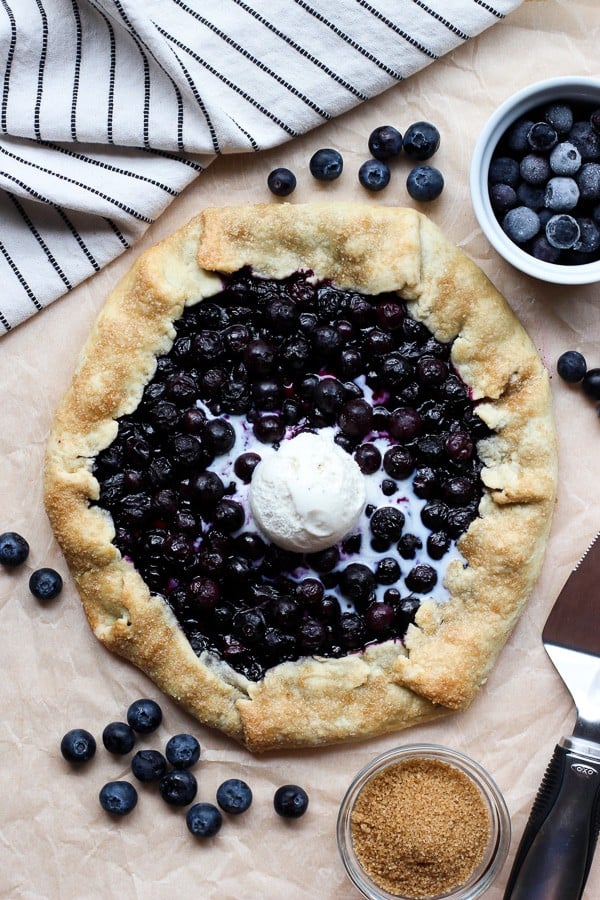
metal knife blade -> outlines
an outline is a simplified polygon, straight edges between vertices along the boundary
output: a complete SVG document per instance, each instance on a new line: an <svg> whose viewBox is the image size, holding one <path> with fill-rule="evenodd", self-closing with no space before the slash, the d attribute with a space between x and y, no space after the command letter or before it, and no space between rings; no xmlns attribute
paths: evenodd
<svg viewBox="0 0 600 900"><path fill-rule="evenodd" d="M544 647L574 699L577 709L577 720L573 734L559 741L541 784L517 852L503 900L580 900L591 866L600 827L600 533L594 540L565 583L551 611L542 633Z"/></svg>

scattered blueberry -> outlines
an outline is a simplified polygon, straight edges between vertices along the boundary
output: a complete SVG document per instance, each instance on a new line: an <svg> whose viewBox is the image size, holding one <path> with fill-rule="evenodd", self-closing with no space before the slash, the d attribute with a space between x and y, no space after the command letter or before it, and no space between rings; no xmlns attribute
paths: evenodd
<svg viewBox="0 0 600 900"><path fill-rule="evenodd" d="M221 809L228 813L236 815L244 812L250 807L253 797L252 792L247 783L239 779L233 778L227 780L220 785L216 794L216 799L218 804Z"/></svg>
<svg viewBox="0 0 600 900"><path fill-rule="evenodd" d="M162 721L162 711L158 703L151 699L143 698L135 701L130 705L127 711L127 721L131 728L137 733L146 734L153 732L159 727Z"/></svg>
<svg viewBox="0 0 600 900"><path fill-rule="evenodd" d="M222 817L220 812L213 804L202 802L193 805L188 811L186 815L186 822L188 830L196 837L207 838L216 835L219 831L222 825Z"/></svg>
<svg viewBox="0 0 600 900"><path fill-rule="evenodd" d="M22 536L15 532L5 532L0 535L0 565L7 567L15 567L20 565L27 559L29 552L29 544Z"/></svg>
<svg viewBox="0 0 600 900"><path fill-rule="evenodd" d="M298 818L304 815L308 807L308 795L301 787L292 784L288 784L277 789L274 796L274 808L276 813L280 816L286 818Z"/></svg>
<svg viewBox="0 0 600 900"><path fill-rule="evenodd" d="M33 572L30 577L29 582L29 588L32 594L38 599L42 601L49 601L57 597L61 591L63 586L62 576L52 568L44 567Z"/></svg>
<svg viewBox="0 0 600 900"><path fill-rule="evenodd" d="M150 783L158 781L164 776L168 768L166 759L161 752L153 749L147 749L136 752L131 761L131 769L134 776L140 781L144 783Z"/></svg>
<svg viewBox="0 0 600 900"><path fill-rule="evenodd" d="M373 191L379 191L385 188L388 184L390 180L390 171L388 165L383 161L376 159L369 159L360 166L358 173L358 178L361 185L367 189Z"/></svg>
<svg viewBox="0 0 600 900"><path fill-rule="evenodd" d="M519 206L509 211L504 218L502 222L502 228L511 240L518 244L523 244L532 239L537 234L540 229L540 223L539 218L534 211L524 206Z"/></svg>
<svg viewBox="0 0 600 900"><path fill-rule="evenodd" d="M192 802L197 792L197 781L194 775L189 771L176 769L163 775L159 782L159 791L162 797L168 805L181 806L185 806Z"/></svg>
<svg viewBox="0 0 600 900"><path fill-rule="evenodd" d="M372 131L369 137L368 146L371 153L374 158L380 160L386 160L398 156L402 149L403 143L402 135L394 126L380 126Z"/></svg>
<svg viewBox="0 0 600 900"><path fill-rule="evenodd" d="M127 723L119 722L111 722L104 728L102 736L103 744L108 751L116 755L123 755L128 753L132 750L136 740L135 735L132 729Z"/></svg>
<svg viewBox="0 0 600 900"><path fill-rule="evenodd" d="M559 358L557 362L557 372L562 379L570 383L576 383L581 381L585 375L587 370L586 358L579 351L565 351Z"/></svg>
<svg viewBox="0 0 600 900"><path fill-rule="evenodd" d="M595 400L600 400L600 368L594 368L588 370L584 376L582 382L582 387L585 394Z"/></svg>
<svg viewBox="0 0 600 900"><path fill-rule="evenodd" d="M65 760L71 763L83 763L89 761L95 755L96 749L96 741L92 734L84 729L77 728L69 731L63 736L60 746L61 753Z"/></svg>
<svg viewBox="0 0 600 900"><path fill-rule="evenodd" d="M336 179L342 174L343 166L343 159L341 155L336 149L324 148L315 152L311 158L309 164L310 171L314 178L321 181L331 181Z"/></svg>
<svg viewBox="0 0 600 900"><path fill-rule="evenodd" d="M200 757L200 745L197 739L191 734L183 733L172 736L169 740L166 746L165 753L167 760L177 769L185 769L189 768L197 763Z"/></svg>
<svg viewBox="0 0 600 900"><path fill-rule="evenodd" d="M444 180L440 171L436 168L431 166L426 165L413 168L409 174L407 180L407 189L410 196L415 200L419 202L427 202L435 200L441 193L444 187Z"/></svg>
<svg viewBox="0 0 600 900"><path fill-rule="evenodd" d="M579 239L580 235L580 229L578 223L572 216L565 214L553 215L548 221L545 230L548 242L554 247L558 249L567 249L573 247Z"/></svg>
<svg viewBox="0 0 600 900"><path fill-rule="evenodd" d="M439 147L440 141L440 134L437 128L433 124L423 121L419 121L409 126L405 133L404 138L403 145L405 153L411 158L422 161L431 158Z"/></svg>
<svg viewBox="0 0 600 900"><path fill-rule="evenodd" d="M277 196L287 196L295 190L296 186L296 176L288 169L283 167L279 167L270 172L267 179L267 184L270 191Z"/></svg>
<svg viewBox="0 0 600 900"><path fill-rule="evenodd" d="M132 812L137 804L138 799L138 795L135 787L128 782L124 781L113 781L104 785L100 791L99 796L100 804L105 811L114 815L121 816L125 816Z"/></svg>

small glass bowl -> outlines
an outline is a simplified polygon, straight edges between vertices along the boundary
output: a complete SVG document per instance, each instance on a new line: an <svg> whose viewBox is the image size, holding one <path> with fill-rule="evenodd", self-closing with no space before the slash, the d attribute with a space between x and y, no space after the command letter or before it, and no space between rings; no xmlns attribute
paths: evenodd
<svg viewBox="0 0 600 900"><path fill-rule="evenodd" d="M402 894L390 894L373 880L360 863L353 846L351 820L354 807L360 793L371 779L392 765L412 760L432 760L448 764L466 775L479 790L483 801L489 813L490 831L488 843L481 862L466 882L448 892L431 896L426 900L472 900L481 896L491 885L501 870L507 858L510 842L511 830L510 817L504 800L496 784L480 765L460 752L436 745L416 744L393 749L377 757L360 771L353 780L341 804L337 824L337 838L339 852L348 876L360 893L368 900L415 900Z"/></svg>
<svg viewBox="0 0 600 900"><path fill-rule="evenodd" d="M503 230L492 208L488 191L488 173L491 160L499 141L510 126L529 111L548 103L565 101L575 103L593 104L600 107L600 79L574 75L556 77L529 85L510 97L496 109L483 128L474 147L470 169L470 186L473 208L481 229L496 251L513 266L526 274L549 283L568 285L590 284L600 281L600 260L578 265L566 265L547 262L535 258L510 239Z"/></svg>

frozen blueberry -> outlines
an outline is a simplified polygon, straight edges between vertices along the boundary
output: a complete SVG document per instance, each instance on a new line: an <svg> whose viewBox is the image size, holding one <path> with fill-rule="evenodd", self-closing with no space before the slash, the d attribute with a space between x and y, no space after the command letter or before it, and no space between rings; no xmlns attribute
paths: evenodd
<svg viewBox="0 0 600 900"><path fill-rule="evenodd" d="M578 218L577 223L580 229L580 237L574 246L574 250L583 254L595 254L600 248L600 229L596 223L591 219L587 218Z"/></svg>
<svg viewBox="0 0 600 900"><path fill-rule="evenodd" d="M600 134L594 129L589 121L576 121L569 133L569 139L579 150L583 160L592 160L600 158Z"/></svg>
<svg viewBox="0 0 600 900"><path fill-rule="evenodd" d="M582 162L581 155L575 145L568 141L564 141L556 145L551 152L549 159L550 169L557 175L569 176L573 175L579 171Z"/></svg>
<svg viewBox="0 0 600 900"><path fill-rule="evenodd" d="M277 196L287 196L295 190L297 182L294 173L288 169L283 167L279 167L270 172L267 179L267 184L270 191Z"/></svg>
<svg viewBox="0 0 600 900"><path fill-rule="evenodd" d="M546 224L545 231L548 242L554 247L558 249L568 249L573 247L580 238L580 229L578 223L572 216L565 214L553 215Z"/></svg>
<svg viewBox="0 0 600 900"><path fill-rule="evenodd" d="M579 187L581 199L588 201L595 201L600 200L600 163L588 162L583 165L577 176L577 183Z"/></svg>
<svg viewBox="0 0 600 900"><path fill-rule="evenodd" d="M86 762L94 757L96 750L96 741L92 734L84 729L77 728L69 731L63 736L60 746L61 753L64 759L71 763L77 764Z"/></svg>
<svg viewBox="0 0 600 900"><path fill-rule="evenodd" d="M227 780L221 784L217 790L216 799L219 806L225 812L235 815L243 813L250 807L253 797L252 792L247 783L239 779L233 778Z"/></svg>
<svg viewBox="0 0 600 900"><path fill-rule="evenodd" d="M0 535L0 565L7 567L15 567L20 565L27 559L29 552L29 544L22 536L15 532L5 532Z"/></svg>
<svg viewBox="0 0 600 900"><path fill-rule="evenodd" d="M105 811L111 814L119 816L125 816L132 812L137 804L138 799L138 795L135 787L128 782L122 781L113 781L105 784L99 792L99 800L100 804Z"/></svg>
<svg viewBox="0 0 600 900"><path fill-rule="evenodd" d="M546 207L556 212L568 212L574 209L579 200L580 192L576 181L572 178L561 176L556 176L548 181L545 192L544 202Z"/></svg>
<svg viewBox="0 0 600 900"><path fill-rule="evenodd" d="M197 781L194 775L189 771L175 769L163 775L159 782L159 791L162 797L168 805L181 806L185 806L192 802L197 792Z"/></svg>
<svg viewBox="0 0 600 900"><path fill-rule="evenodd" d="M549 163L546 157L539 154L527 154L521 161L519 169L521 177L528 183L535 186L540 186L544 184L550 176L551 172Z"/></svg>
<svg viewBox="0 0 600 900"><path fill-rule="evenodd" d="M557 365L557 372L562 379L570 383L576 383L581 381L584 377L587 370L587 365L585 357L579 351L566 351L558 358Z"/></svg>
<svg viewBox="0 0 600 900"><path fill-rule="evenodd" d="M600 108L593 111L590 116L590 123L593 129L596 133L600 134Z"/></svg>
<svg viewBox="0 0 600 900"><path fill-rule="evenodd" d="M336 179L342 174L343 166L343 159L341 155L337 150L329 148L324 148L315 152L311 158L309 164L310 171L314 178L321 181L331 181Z"/></svg>
<svg viewBox="0 0 600 900"><path fill-rule="evenodd" d="M507 147L510 151L519 154L523 154L529 151L530 147L527 138L529 132L534 123L530 120L525 118L518 120L511 126L506 135Z"/></svg>
<svg viewBox="0 0 600 900"><path fill-rule="evenodd" d="M573 112L569 105L562 103L551 104L545 111L544 116L546 121L555 129L558 134L565 134L569 132L573 124Z"/></svg>
<svg viewBox="0 0 600 900"><path fill-rule="evenodd" d="M530 146L533 150L547 152L557 143L558 137L556 130L547 122L536 122L530 128L527 135L527 139Z"/></svg>
<svg viewBox="0 0 600 900"><path fill-rule="evenodd" d="M110 753L117 755L123 755L129 753L132 749L135 743L135 734L131 728L127 723L119 722L112 722L105 727L102 734L102 740L105 747Z"/></svg>
<svg viewBox="0 0 600 900"><path fill-rule="evenodd" d="M134 776L140 781L144 783L152 783L160 780L167 771L167 761L161 752L153 749L148 749L139 751L134 755L131 761L131 769Z"/></svg>
<svg viewBox="0 0 600 900"><path fill-rule="evenodd" d="M212 804L205 802L201 802L191 806L186 815L186 824L188 829L195 837L204 838L212 837L218 833L222 825L222 816L218 809Z"/></svg>
<svg viewBox="0 0 600 900"><path fill-rule="evenodd" d="M523 180L517 190L517 201L518 205L525 206L534 211L538 212L544 208L545 198L545 186L534 186Z"/></svg>
<svg viewBox="0 0 600 900"><path fill-rule="evenodd" d="M196 764L200 757L200 746L198 741L192 734L182 733L172 736L167 743L165 750L166 757L173 767L177 769L186 769Z"/></svg>
<svg viewBox="0 0 600 900"><path fill-rule="evenodd" d="M519 206L509 211L502 221L502 227L510 239L519 244L523 244L532 239L538 232L540 228L539 218L534 211L524 206Z"/></svg>
<svg viewBox="0 0 600 900"><path fill-rule="evenodd" d="M492 184L489 190L490 202L492 207L497 214L501 216L517 205L517 194L512 186L505 184Z"/></svg>
<svg viewBox="0 0 600 900"><path fill-rule="evenodd" d="M390 169L386 163L377 159L368 159L360 167L358 173L358 178L361 185L367 189L373 191L379 191L385 188L388 184L390 180Z"/></svg>
<svg viewBox="0 0 600 900"><path fill-rule="evenodd" d="M38 599L42 601L48 601L57 597L60 593L63 586L62 576L52 568L44 567L33 572L30 577L29 582L29 588L32 594Z"/></svg>
<svg viewBox="0 0 600 900"><path fill-rule="evenodd" d="M403 143L402 134L393 126L388 125L378 127L372 131L369 137L368 144L369 150L374 158L380 160L386 160L398 156L402 149Z"/></svg>
<svg viewBox="0 0 600 900"><path fill-rule="evenodd" d="M561 251L550 244L544 234L538 234L533 240L530 246L530 252L533 257L541 261L556 264L560 258Z"/></svg>
<svg viewBox="0 0 600 900"><path fill-rule="evenodd" d="M488 175L488 181L490 185L501 184L509 185L516 190L519 183L520 177L520 167L518 162L511 157L497 157L491 160Z"/></svg>
<svg viewBox="0 0 600 900"><path fill-rule="evenodd" d="M300 786L292 784L286 784L277 789L274 796L274 809L277 814L285 818L298 818L304 815L308 807L309 800L307 794Z"/></svg>
<svg viewBox="0 0 600 900"><path fill-rule="evenodd" d="M127 711L127 721L130 726L135 732L145 734L153 732L158 728L162 721L162 711L158 703L152 699L142 698L133 702L129 707Z"/></svg>
<svg viewBox="0 0 600 900"><path fill-rule="evenodd" d="M440 171L436 168L428 165L414 167L409 173L406 184L409 195L415 200L419 202L427 202L435 200L442 193L444 186L444 179Z"/></svg>
<svg viewBox="0 0 600 900"><path fill-rule="evenodd" d="M410 157L421 161L431 158L439 147L440 141L440 134L437 128L431 123L424 121L419 121L409 126L405 133L403 144L405 153Z"/></svg>

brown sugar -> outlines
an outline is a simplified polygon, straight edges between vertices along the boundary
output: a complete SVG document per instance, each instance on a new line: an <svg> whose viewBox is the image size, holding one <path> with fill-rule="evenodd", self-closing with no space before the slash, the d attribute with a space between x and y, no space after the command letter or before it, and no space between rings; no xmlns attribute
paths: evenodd
<svg viewBox="0 0 600 900"><path fill-rule="evenodd" d="M392 764L368 781L357 798L351 816L351 831L354 850L363 868L374 882L391 894L420 900L444 893L465 883L482 860L490 837L490 814L479 789L466 774L453 765L434 759L418 758Z"/></svg>

